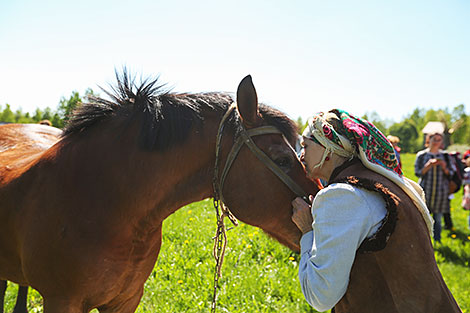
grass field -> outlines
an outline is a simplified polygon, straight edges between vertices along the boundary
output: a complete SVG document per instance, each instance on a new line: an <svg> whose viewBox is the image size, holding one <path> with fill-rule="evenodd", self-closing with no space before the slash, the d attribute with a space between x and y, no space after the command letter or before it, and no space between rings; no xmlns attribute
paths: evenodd
<svg viewBox="0 0 470 313"><path fill-rule="evenodd" d="M212 239L215 229L215 213L210 200L189 205L178 211L164 222L163 231L163 244L156 266L145 286L145 292L137 312L209 312L213 288L213 277L214 261L212 257ZM246 224L242 224L228 232L228 244L219 294L218 312L317 312L304 301L297 279L297 273L299 256L266 236L259 230ZM442 244L435 248L436 259L446 282L464 312L470 313L470 274L469 270L470 250L469 231L467 227L468 213L460 208L461 192L452 201L452 214L455 227L454 231L443 230ZM42 312L42 299L36 291L32 291L28 299L30 312ZM405 175L416 180L413 171L414 155L402 155ZM16 285L10 284L7 293L6 312L12 312L16 295Z"/></svg>

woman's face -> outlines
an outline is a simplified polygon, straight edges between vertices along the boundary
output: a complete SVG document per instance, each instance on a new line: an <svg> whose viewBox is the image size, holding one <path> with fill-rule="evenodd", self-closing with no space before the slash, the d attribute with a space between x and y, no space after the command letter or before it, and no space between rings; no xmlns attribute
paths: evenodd
<svg viewBox="0 0 470 313"><path fill-rule="evenodd" d="M324 147L305 137L303 137L302 144L303 148L300 159L305 164L307 175L310 179L319 178L323 178L323 175L321 167L313 168L318 164L319 164L322 158L325 149Z"/></svg>
<svg viewBox="0 0 470 313"><path fill-rule="evenodd" d="M440 134L436 134L430 138L430 147L441 148L443 145L443 138Z"/></svg>

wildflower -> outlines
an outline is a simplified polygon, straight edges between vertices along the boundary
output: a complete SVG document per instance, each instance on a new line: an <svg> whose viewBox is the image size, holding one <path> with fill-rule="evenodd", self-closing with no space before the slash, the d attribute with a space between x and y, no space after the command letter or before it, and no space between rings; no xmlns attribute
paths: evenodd
<svg viewBox="0 0 470 313"><path fill-rule="evenodd" d="M452 238L456 238L456 234L452 234L451 236Z"/></svg>
<svg viewBox="0 0 470 313"><path fill-rule="evenodd" d="M247 249L248 247L248 249L252 247L251 243L250 245L249 243L246 247Z"/></svg>
<svg viewBox="0 0 470 313"><path fill-rule="evenodd" d="M189 240L185 240L184 243L187 244L189 243Z"/></svg>
<svg viewBox="0 0 470 313"><path fill-rule="evenodd" d="M184 282L182 280L178 280L177 282L178 284L182 284Z"/></svg>
<svg viewBox="0 0 470 313"><path fill-rule="evenodd" d="M188 210L187 214L191 214L192 212L192 210Z"/></svg>
<svg viewBox="0 0 470 313"><path fill-rule="evenodd" d="M264 251L259 252L262 254L263 254L266 252ZM469 238L470 240L470 235Z"/></svg>
<svg viewBox="0 0 470 313"><path fill-rule="evenodd" d="M290 256L289 259L290 261L294 261L296 259L294 257Z"/></svg>
<svg viewBox="0 0 470 313"><path fill-rule="evenodd" d="M191 217L190 219L189 217L189 221L193 221L195 219Z"/></svg>

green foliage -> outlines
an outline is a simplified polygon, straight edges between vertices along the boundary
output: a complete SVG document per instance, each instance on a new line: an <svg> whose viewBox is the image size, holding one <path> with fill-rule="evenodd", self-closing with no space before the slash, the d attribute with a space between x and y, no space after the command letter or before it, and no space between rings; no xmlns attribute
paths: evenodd
<svg viewBox="0 0 470 313"><path fill-rule="evenodd" d="M417 152L421 147L422 136L416 125L415 121L411 120L406 120L402 122L394 124L389 128L388 133L400 138L400 141L399 145L403 151Z"/></svg>
<svg viewBox="0 0 470 313"><path fill-rule="evenodd" d="M6 105L5 109L3 109L1 114L0 115L0 121L5 122L14 123L15 121L15 115L12 111L9 104L6 104ZM0 105L0 109L2 108Z"/></svg>
<svg viewBox="0 0 470 313"><path fill-rule="evenodd" d="M49 120L53 126L60 128L64 127L71 113L83 102L83 98L86 98L90 96L95 95L92 89L88 88L85 92L85 96L82 98L78 92L74 91L68 99L64 97L60 100L56 111L48 107L43 110L37 108L32 115L28 112L24 113L20 108L15 112L12 111L9 104L6 104L4 110L0 104L0 122L13 123L37 123L43 120Z"/></svg>
<svg viewBox="0 0 470 313"><path fill-rule="evenodd" d="M68 99L64 97L60 100L56 114L53 119L58 122L58 127L61 128L66 124L70 117L72 113L76 108L80 106L83 101L78 91L74 91ZM90 97L88 96L94 95L93 90L89 88L85 92L85 98Z"/></svg>
<svg viewBox="0 0 470 313"><path fill-rule="evenodd" d="M307 120L303 121L302 117L298 117L298 120L297 118L296 123L298 128L298 132L300 135L302 134L304 130L307 126L308 121Z"/></svg>

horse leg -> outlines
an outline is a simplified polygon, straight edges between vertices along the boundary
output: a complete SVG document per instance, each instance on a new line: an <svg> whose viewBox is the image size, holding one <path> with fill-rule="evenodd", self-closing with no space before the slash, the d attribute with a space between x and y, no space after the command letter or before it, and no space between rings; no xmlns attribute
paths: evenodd
<svg viewBox="0 0 470 313"><path fill-rule="evenodd" d="M4 299L7 287L7 281L1 280L0 281L0 313L3 313L4 311Z"/></svg>
<svg viewBox="0 0 470 313"><path fill-rule="evenodd" d="M28 286L19 286L17 298L13 313L27 313L27 302Z"/></svg>
<svg viewBox="0 0 470 313"><path fill-rule="evenodd" d="M60 299L56 298L44 298L44 313L83 313L87 312L85 311L81 302L73 302L69 300Z"/></svg>

